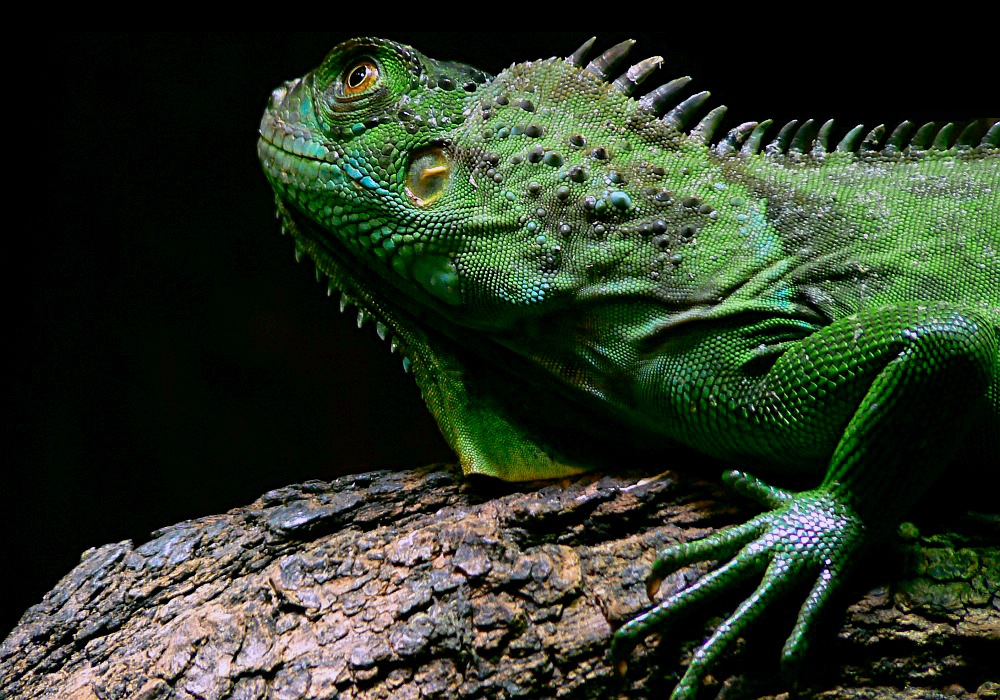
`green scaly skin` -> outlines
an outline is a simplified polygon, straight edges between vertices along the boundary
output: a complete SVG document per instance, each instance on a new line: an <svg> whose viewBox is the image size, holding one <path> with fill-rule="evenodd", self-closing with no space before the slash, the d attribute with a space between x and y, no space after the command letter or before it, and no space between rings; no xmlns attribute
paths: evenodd
<svg viewBox="0 0 1000 700"><path fill-rule="evenodd" d="M315 71L276 90L261 123L260 160L275 191L283 227L342 295L402 351L430 409L466 471L512 480L556 477L601 464L613 467L632 449L669 455L673 443L776 473L815 475L816 489L794 494L735 471L726 480L770 509L745 524L663 552L654 566L652 592L664 576L693 561L727 559L719 568L617 631L611 657L621 664L637 641L694 604L746 579L760 578L758 589L699 647L672 698L693 698L714 661L741 632L791 587L812 585L781 657L791 667L805 652L809 630L863 547L893 527L944 468L971 453L995 465L1000 431L1000 129L994 125L981 140L928 125L911 134L850 131L836 147L828 125L789 125L766 147L762 140L767 123L742 125L712 143L721 108L692 126L704 95L679 100L683 79L634 99L635 86L660 62L653 58L625 71L622 44L586 64L586 46L569 58L518 64L493 77L461 64L435 61L408 47L377 39L356 39L338 46Z"/></svg>

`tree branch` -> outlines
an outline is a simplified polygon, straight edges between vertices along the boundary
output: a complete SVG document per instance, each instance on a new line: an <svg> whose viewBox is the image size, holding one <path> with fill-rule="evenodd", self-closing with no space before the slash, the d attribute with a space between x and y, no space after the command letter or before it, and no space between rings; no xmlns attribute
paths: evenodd
<svg viewBox="0 0 1000 700"><path fill-rule="evenodd" d="M693 539L748 517L754 511L710 482L685 480L670 471L651 479L637 473L528 484L468 481L451 465L409 471L368 473L277 489L244 508L167 527L138 547L125 541L93 549L40 603L28 610L0 649L0 696L31 699L180 698L663 698L683 669L684 656L740 597L725 600L636 649L625 680L615 676L606 655L613 629L648 606L643 584L656 550L671 543ZM866 584L896 582L848 594L802 670L802 698L915 698L943 692L954 698L1000 697L996 660L1000 657L1000 554L997 519L958 520L959 535L924 537L881 570L856 576ZM705 697L771 697L786 687L776 676L779 651L799 603L794 601L741 641L703 693ZM668 594L707 569L694 567L667 578L660 595Z"/></svg>

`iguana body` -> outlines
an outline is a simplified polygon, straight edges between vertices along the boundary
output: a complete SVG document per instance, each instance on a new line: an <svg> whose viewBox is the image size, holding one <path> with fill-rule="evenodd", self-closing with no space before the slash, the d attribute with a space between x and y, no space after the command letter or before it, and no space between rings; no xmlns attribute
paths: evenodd
<svg viewBox="0 0 1000 700"><path fill-rule="evenodd" d="M634 99L631 95L660 59L645 60L618 76L627 44L585 63L586 46L571 57L515 65L493 78L464 65L434 61L410 48L373 38L339 45L316 71L275 91L262 123L259 153L286 228L347 303L356 303L403 352L430 409L466 470L511 480L555 477L597 464L613 467L625 444L670 458L671 444L682 443L713 456L775 472L815 474L816 489L794 495L735 472L728 479L775 509L737 528L664 552L655 566L656 579L693 560L734 558L618 632L614 652L619 659L645 633L698 599L754 574L763 578L760 587L699 650L673 696L692 697L713 659L777 594L802 581L814 582L783 656L788 663L800 657L811 622L863 545L895 524L942 470L969 450L996 464L1000 429L1000 129L995 125L981 140L928 126L912 134L851 131L837 147L827 125L789 125L764 147L765 124L744 124L712 143L721 108L691 127L707 93L679 101L683 78Z"/></svg>

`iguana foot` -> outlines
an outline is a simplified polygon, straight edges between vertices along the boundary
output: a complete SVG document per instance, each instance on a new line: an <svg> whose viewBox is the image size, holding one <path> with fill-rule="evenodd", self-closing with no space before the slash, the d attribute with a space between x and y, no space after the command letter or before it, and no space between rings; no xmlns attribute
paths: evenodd
<svg viewBox="0 0 1000 700"><path fill-rule="evenodd" d="M687 670L671 695L671 700L694 699L703 679L717 659L749 625L791 588L812 581L812 586L782 653L782 669L790 673L806 651L808 635L819 613L843 577L845 567L863 543L864 525L848 505L842 502L830 489L818 489L797 494L769 486L754 477L735 471L725 474L724 481L739 492L752 497L773 509L739 526L735 526L698 541L677 545L663 551L654 564L648 588L651 599L665 577L689 563L714 559L731 559L726 563L621 627L615 634L611 648L612 659L623 673L626 656L643 637L660 629L689 608L746 580L762 574L761 583L694 653Z"/></svg>

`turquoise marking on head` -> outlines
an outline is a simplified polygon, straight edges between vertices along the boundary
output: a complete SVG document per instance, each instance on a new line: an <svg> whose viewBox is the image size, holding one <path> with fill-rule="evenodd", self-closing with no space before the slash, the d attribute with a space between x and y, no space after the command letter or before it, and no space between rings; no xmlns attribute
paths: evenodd
<svg viewBox="0 0 1000 700"><path fill-rule="evenodd" d="M352 163L348 162L344 163L343 167L348 176L355 180L360 180L364 175L361 171L356 168Z"/></svg>
<svg viewBox="0 0 1000 700"><path fill-rule="evenodd" d="M609 195L609 200L613 206L619 209L627 209L631 207L632 201L628 193L621 191L614 191Z"/></svg>

